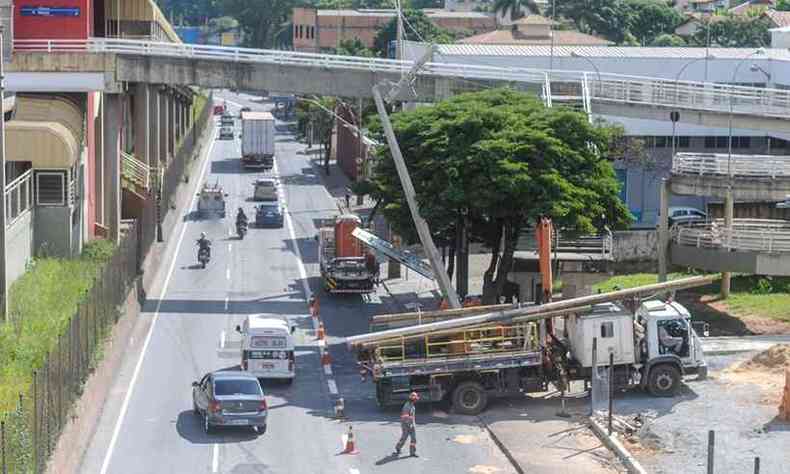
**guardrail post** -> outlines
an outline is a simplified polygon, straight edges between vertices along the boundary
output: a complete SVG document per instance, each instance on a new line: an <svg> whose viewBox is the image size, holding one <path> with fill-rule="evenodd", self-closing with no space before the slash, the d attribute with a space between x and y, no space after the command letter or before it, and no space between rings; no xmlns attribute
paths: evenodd
<svg viewBox="0 0 790 474"><path fill-rule="evenodd" d="M0 420L0 465L2 474L8 474L6 461L5 438L5 422Z"/></svg>

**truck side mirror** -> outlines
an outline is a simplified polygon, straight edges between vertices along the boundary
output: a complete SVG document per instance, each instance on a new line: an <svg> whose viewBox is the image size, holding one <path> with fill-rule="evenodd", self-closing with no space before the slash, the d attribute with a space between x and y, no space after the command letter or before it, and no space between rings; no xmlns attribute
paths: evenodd
<svg viewBox="0 0 790 474"><path fill-rule="evenodd" d="M240 325L237 325L235 329L237 333L242 333Z"/></svg>
<svg viewBox="0 0 790 474"><path fill-rule="evenodd" d="M199 385L200 384L196 381L193 381L191 385L193 386L191 387L198 387Z"/></svg>
<svg viewBox="0 0 790 474"><path fill-rule="evenodd" d="M319 237L317 234L314 238L317 243L319 241Z"/></svg>
<svg viewBox="0 0 790 474"><path fill-rule="evenodd" d="M294 334L295 330L296 330L296 326L294 325L295 326L291 326L291 328L290 333L293 334Z"/></svg>

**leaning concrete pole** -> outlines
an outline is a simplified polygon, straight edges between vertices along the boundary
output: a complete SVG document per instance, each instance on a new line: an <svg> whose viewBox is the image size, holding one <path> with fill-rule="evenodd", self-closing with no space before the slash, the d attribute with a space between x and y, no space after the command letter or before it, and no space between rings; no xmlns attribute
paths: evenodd
<svg viewBox="0 0 790 474"><path fill-rule="evenodd" d="M657 247L658 253L658 281L663 282L667 281L668 263L667 264L668 240L668 222L669 218L668 213L668 182L666 178L663 178L660 185L660 205L658 237Z"/></svg>
<svg viewBox="0 0 790 474"><path fill-rule="evenodd" d="M385 134L404 192L420 241L427 255L434 274L437 278L440 289L443 295L447 300L450 307L454 309L461 308L460 301L442 264L441 258L431 236L427 222L420 214L416 199L416 194L409 173L402 155L380 90L380 86L373 86L373 95L377 110L382 122Z"/></svg>
<svg viewBox="0 0 790 474"><path fill-rule="evenodd" d="M0 303L0 320L6 321L8 317L8 293L6 273L7 269L6 250L6 181L5 166L6 162L5 151L5 128L4 123L5 119L4 98L4 79L3 32L0 30L0 107L3 113L0 117L0 289L2 301Z"/></svg>
<svg viewBox="0 0 790 474"><path fill-rule="evenodd" d="M733 197L732 186L728 186L728 187L724 205L724 223L727 234L725 244L729 251L729 248L732 242L734 209L734 201ZM731 272L723 272L721 282L720 295L722 299L728 298L730 294L731 284Z"/></svg>

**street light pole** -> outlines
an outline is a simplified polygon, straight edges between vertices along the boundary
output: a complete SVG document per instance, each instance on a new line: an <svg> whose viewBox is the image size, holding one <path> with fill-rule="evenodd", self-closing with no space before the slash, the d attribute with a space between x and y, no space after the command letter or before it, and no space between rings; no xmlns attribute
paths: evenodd
<svg viewBox="0 0 790 474"><path fill-rule="evenodd" d="M4 59L3 48L4 32L0 30L0 108L2 108L2 116L0 116L0 289L2 301L0 301L0 320L4 321L8 321L8 301L6 243L6 224L7 220L6 211L6 176L5 167L6 163L5 146L5 124L4 93L5 89L4 66L5 57Z"/></svg>
<svg viewBox="0 0 790 474"><path fill-rule="evenodd" d="M674 88L677 102L679 82L681 76L689 66L693 64L702 60L705 60L706 76L707 78L707 60L716 58L708 53L706 48L706 53L705 57L701 58L697 58L687 62L681 68L677 74L674 81ZM672 155L673 160L676 152L676 122L678 121L673 118L672 147Z"/></svg>

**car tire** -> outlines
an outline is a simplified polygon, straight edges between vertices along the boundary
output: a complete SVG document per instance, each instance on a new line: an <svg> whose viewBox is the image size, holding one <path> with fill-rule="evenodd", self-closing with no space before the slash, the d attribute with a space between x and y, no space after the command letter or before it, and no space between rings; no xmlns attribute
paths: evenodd
<svg viewBox="0 0 790 474"><path fill-rule="evenodd" d="M209 421L207 413L205 416L204 414L204 430L205 434L209 435L213 433L213 428Z"/></svg>
<svg viewBox="0 0 790 474"><path fill-rule="evenodd" d="M267 425L265 424L257 426L254 428L257 434L258 435L262 435L266 433L267 429Z"/></svg>
<svg viewBox="0 0 790 474"><path fill-rule="evenodd" d="M681 382L681 376L680 372L676 366L669 364L660 364L650 368L648 383L648 390L650 394L656 397L673 397L677 392Z"/></svg>
<svg viewBox="0 0 790 474"><path fill-rule="evenodd" d="M473 381L467 381L459 384L452 393L452 400L453 410L457 413L467 415L476 415L482 412L487 405L487 393L480 383Z"/></svg>

